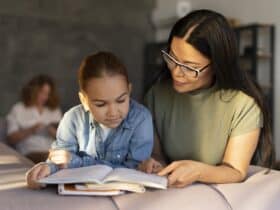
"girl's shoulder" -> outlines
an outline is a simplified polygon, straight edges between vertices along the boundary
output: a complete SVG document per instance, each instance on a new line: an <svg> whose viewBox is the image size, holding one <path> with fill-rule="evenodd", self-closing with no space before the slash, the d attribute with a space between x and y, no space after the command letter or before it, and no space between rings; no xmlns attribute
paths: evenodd
<svg viewBox="0 0 280 210"><path fill-rule="evenodd" d="M79 119L83 119L85 115L88 111L85 110L82 104L78 104L80 105L77 105L71 108L67 111L64 113L63 118L72 119L74 121Z"/></svg>
<svg viewBox="0 0 280 210"><path fill-rule="evenodd" d="M129 111L127 116L125 120L128 124L133 125L137 124L148 118L151 118L151 114L149 110L143 105L132 99L130 99Z"/></svg>

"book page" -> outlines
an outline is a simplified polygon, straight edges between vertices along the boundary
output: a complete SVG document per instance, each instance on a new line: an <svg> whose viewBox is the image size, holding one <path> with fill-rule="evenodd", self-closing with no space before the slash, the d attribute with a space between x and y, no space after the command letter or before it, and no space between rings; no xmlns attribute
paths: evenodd
<svg viewBox="0 0 280 210"><path fill-rule="evenodd" d="M39 183L51 184L74 183L102 183L103 178L112 170L112 168L108 166L104 165L95 165L93 166L84 167L69 169L63 169L45 178L39 180Z"/></svg>
<svg viewBox="0 0 280 210"><path fill-rule="evenodd" d="M143 185L132 183L116 182L112 182L114 183L96 184L92 183L84 184L76 184L75 187L78 190L119 190L132 192L139 193L143 193L145 192L145 188Z"/></svg>
<svg viewBox="0 0 280 210"><path fill-rule="evenodd" d="M110 173L104 180L104 182L108 183L109 182L120 182L135 183L142 184L143 186L161 189L166 189L167 187L167 179L166 177L162 177L154 174L149 174L139 171L133 169L121 168L117 168L110 172Z"/></svg>
<svg viewBox="0 0 280 210"><path fill-rule="evenodd" d="M84 190L80 190L75 187L75 185L71 184L59 184L58 187L58 193L62 195L85 195L102 196L111 196L124 194L124 192L120 190Z"/></svg>

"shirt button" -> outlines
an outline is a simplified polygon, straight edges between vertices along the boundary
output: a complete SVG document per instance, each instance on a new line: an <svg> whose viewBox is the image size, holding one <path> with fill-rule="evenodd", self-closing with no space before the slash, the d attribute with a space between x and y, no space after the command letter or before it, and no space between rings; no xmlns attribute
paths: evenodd
<svg viewBox="0 0 280 210"><path fill-rule="evenodd" d="M118 154L117 156L118 160L120 158L120 154Z"/></svg>

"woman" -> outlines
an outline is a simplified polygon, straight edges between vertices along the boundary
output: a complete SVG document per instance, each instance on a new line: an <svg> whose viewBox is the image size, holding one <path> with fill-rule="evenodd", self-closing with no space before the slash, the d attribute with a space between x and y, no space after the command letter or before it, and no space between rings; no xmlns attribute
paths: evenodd
<svg viewBox="0 0 280 210"><path fill-rule="evenodd" d="M162 56L168 67L169 77L158 82L148 93L146 98L147 104L153 114L157 138L162 146L162 150L170 164L165 169L156 156L142 163L140 169L149 172L156 172L160 175L168 175L169 185L175 187L183 187L193 182L216 183L224 183L239 182L245 179L248 167L254 154L263 165L270 165L273 158L272 153L270 120L260 89L245 72L238 68L238 50L234 32L221 14L207 10L194 11L177 21L171 31L168 42L168 49L162 52Z"/></svg>
<svg viewBox="0 0 280 210"><path fill-rule="evenodd" d="M49 148L55 138L57 125L60 120L62 115L60 110L58 107L58 98L53 80L48 75L38 75L33 78L23 87L21 95L22 102L15 103L7 117L8 131L8 139L10 144L14 145L19 152L27 156L36 162L46 159Z"/></svg>

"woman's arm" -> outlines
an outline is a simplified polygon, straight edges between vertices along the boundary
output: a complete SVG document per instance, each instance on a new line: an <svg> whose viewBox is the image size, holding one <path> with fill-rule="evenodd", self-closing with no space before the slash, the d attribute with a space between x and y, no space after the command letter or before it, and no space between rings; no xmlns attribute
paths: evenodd
<svg viewBox="0 0 280 210"><path fill-rule="evenodd" d="M48 132L50 136L54 139L56 139L57 126L56 126L53 124L49 124L47 127Z"/></svg>
<svg viewBox="0 0 280 210"><path fill-rule="evenodd" d="M40 123L38 123L33 126L29 128L23 129L13 132L7 136L8 140L10 144L15 144L23 140L31 135L35 133L44 126Z"/></svg>
<svg viewBox="0 0 280 210"><path fill-rule="evenodd" d="M248 133L230 138L227 146L225 152L222 164L217 166L214 166L199 162L189 160L175 161L159 172L159 175L168 175L169 185L176 187L183 187L187 185L197 181L205 183L228 183L239 182L243 181L246 177L249 164L254 153L257 145L260 133L260 129L257 129Z"/></svg>

